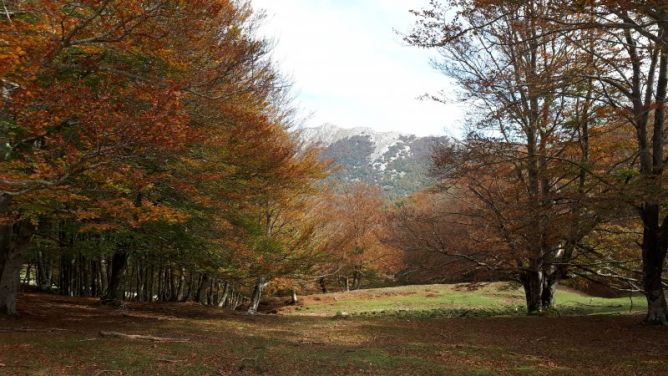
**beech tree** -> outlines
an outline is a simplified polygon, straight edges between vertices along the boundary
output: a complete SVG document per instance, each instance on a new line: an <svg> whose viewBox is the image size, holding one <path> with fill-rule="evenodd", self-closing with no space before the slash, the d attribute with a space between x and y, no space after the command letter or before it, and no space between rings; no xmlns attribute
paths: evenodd
<svg viewBox="0 0 668 376"><path fill-rule="evenodd" d="M376 277L391 279L401 266L400 252L388 241L390 235L388 232L387 203L381 196L380 189L361 183L340 187L339 192L333 193L326 198L322 215L324 223L323 231L327 234L321 239L324 254L328 254L328 262L321 264L319 282L321 290L327 293L327 277L336 276L347 291L361 288L363 278Z"/></svg>
<svg viewBox="0 0 668 376"><path fill-rule="evenodd" d="M569 159L579 170L579 197L571 213L595 213L591 225L583 225L579 214L571 218L572 228L585 229L570 239L580 239L577 248L586 249L584 238L588 232L596 230L596 223L607 222L604 226L625 221L610 215L609 209L614 207L624 213L623 204L636 208L642 223L642 288L648 300L647 323L667 323L662 274L668 245L664 235L665 223L661 208L665 200L663 188L665 107L668 70L666 32L668 12L664 1L532 1L524 3L493 1L448 2L449 10L432 1L430 9L415 13L420 17L417 30L406 39L417 46L439 48L444 54L443 69L456 79L477 104L486 106L481 124L491 119L497 122L494 135L507 144L516 143L509 150L526 154L525 170L527 191L536 204L530 212L536 214L553 207L554 193L563 194L563 188L545 190L546 182L553 177L545 174L556 161L571 158L555 152L564 144L564 135L574 121L579 125L578 137L572 140L582 146L579 159ZM586 270L597 278L605 274L583 265L574 265L562 257L571 253L566 250L557 262L538 258L529 269L538 270L536 264L548 265L543 271L549 281L551 270L562 276L568 267ZM592 138L597 128L612 132L613 137ZM637 286L633 273L619 276L632 286ZM546 224L540 216L534 222L539 234ZM595 160L591 155L605 149L606 155ZM551 255L536 245L535 255ZM540 244L545 236L537 235L531 243ZM599 188L586 188L593 182L601 183ZM524 132L513 133L513 123ZM567 59L560 59L560 52L566 52ZM587 65L577 67L577 61ZM609 261L600 260L599 266Z"/></svg>
<svg viewBox="0 0 668 376"><path fill-rule="evenodd" d="M582 2L560 1L553 5L576 16L569 19L549 20L565 30L599 30L601 37L596 45L584 45L575 39L571 42L586 53L596 57L597 64L601 69L591 76L605 86L604 102L618 115L618 121L631 125L636 143L634 153L637 159L631 168L634 172L623 188L630 204L635 207L643 224L642 248L643 287L648 303L647 323L668 324L668 316L662 278L668 244L666 233L667 215L660 210L665 198L663 171L665 167L664 154L668 73L668 8L664 1L600 1Z"/></svg>
<svg viewBox="0 0 668 376"><path fill-rule="evenodd" d="M435 283L473 281L496 278L513 278L507 272L515 269L514 264L508 262L507 254L500 248L502 241L485 224L483 219L475 216L472 207L473 201L463 196L464 191L437 192L425 190L404 200L390 213L390 242L396 247L404 252L404 263L403 278L412 281Z"/></svg>
<svg viewBox="0 0 668 376"><path fill-rule="evenodd" d="M104 300L118 305L122 299L152 300L196 300L203 303L237 307L243 301L244 287L248 280L292 273L289 260L310 258L306 240L311 230L299 221L300 199L309 194L313 182L323 176L325 165L317 161L312 151L301 152L289 133L290 110L285 98L285 83L271 66L268 43L254 34L259 17L247 3L222 0L170 1L138 1L94 0L80 2L58 1L12 1L0 23L0 73L4 98L0 112L3 158L0 164L0 184L3 221L0 256L0 306L5 313L15 313L16 286L26 249L32 247L33 262L39 265L39 284L50 289L56 270L61 293L100 295ZM274 232L276 213L294 226L284 233ZM243 254L250 263L237 263ZM270 255L276 263L262 261Z"/></svg>
<svg viewBox="0 0 668 376"><path fill-rule="evenodd" d="M595 80L581 78L593 68L586 54L577 55L578 49L569 42L572 38L591 43L597 35L576 30L566 34L545 19L553 15L553 1L509 2L449 1L445 7L433 1L429 9L417 12L418 23L414 32L405 38L410 44L426 48L436 48L443 58L434 65L459 83L464 100L476 110L474 126L462 147L445 149L435 157L450 185L467 191L466 199L479 201L474 207L488 213L475 215L497 230L496 238L505 242L504 251L512 260L514 273L524 286L529 313L539 312L554 305L554 290L560 279L565 277L577 244L596 224L597 218L587 210L584 200L603 189L587 173L588 169L600 168L590 156L590 137L601 121L597 99L600 94Z"/></svg>
<svg viewBox="0 0 668 376"><path fill-rule="evenodd" d="M164 37L169 34L169 19L177 19L184 10L177 2L164 1L144 2L122 2L106 0L77 3L54 1L15 1L0 23L2 38L2 61L0 75L3 84L2 131L4 150L0 164L3 216L1 261L0 306L3 313L14 313L17 275L22 253L33 234L38 215L64 202L75 200L79 188L73 181L83 175L94 181L104 180L104 172L117 168L132 159L142 157L149 150L177 150L188 137L188 120L176 81L169 75L175 66L168 48L164 48Z"/></svg>

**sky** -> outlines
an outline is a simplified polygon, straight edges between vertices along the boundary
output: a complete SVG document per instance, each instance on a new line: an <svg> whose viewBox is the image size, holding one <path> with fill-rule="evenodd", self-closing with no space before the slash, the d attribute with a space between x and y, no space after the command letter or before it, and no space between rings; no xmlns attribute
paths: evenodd
<svg viewBox="0 0 668 376"><path fill-rule="evenodd" d="M452 93L452 86L445 76L431 67L430 58L435 56L435 52L407 46L398 33L411 30L414 18L408 11L426 5L427 0L251 0L254 7L265 11L266 18L260 32L274 43L274 58L280 70L293 84L292 94L304 126L311 127L329 123L345 128L370 127L379 131L394 131L408 134L460 136L463 112L456 103L445 104L419 99L422 94Z"/></svg>

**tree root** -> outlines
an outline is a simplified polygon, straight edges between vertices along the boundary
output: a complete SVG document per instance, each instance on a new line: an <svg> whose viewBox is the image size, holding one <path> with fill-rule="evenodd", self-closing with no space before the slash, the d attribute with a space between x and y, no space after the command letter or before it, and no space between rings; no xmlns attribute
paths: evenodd
<svg viewBox="0 0 668 376"><path fill-rule="evenodd" d="M109 337L125 339L132 340L144 340L156 342L163 342L182 343L189 342L191 339L182 339L162 337L158 337L147 335L136 335L110 331L100 331L100 337Z"/></svg>
<svg viewBox="0 0 668 376"><path fill-rule="evenodd" d="M65 331L69 331L68 329L54 328L48 328L40 329L32 328L28 328L22 327L24 328L0 328L0 333L17 332L44 332Z"/></svg>

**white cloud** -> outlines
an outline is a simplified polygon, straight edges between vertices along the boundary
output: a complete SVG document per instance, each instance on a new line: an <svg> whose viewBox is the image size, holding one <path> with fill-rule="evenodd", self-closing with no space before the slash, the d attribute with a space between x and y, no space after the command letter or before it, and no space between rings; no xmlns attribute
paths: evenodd
<svg viewBox="0 0 668 376"><path fill-rule="evenodd" d="M430 52L404 45L395 30L408 31L413 21L407 10L424 5L416 1L400 0L252 0L254 8L266 10L267 18L261 32L276 42L274 54L279 67L295 84L294 90L298 105L304 114L313 113L304 125L315 126L328 122L344 127L367 126L380 130L388 130L419 134L441 134L460 135L459 125L464 113L454 105L445 105L416 99L424 93L435 93L450 86L448 80L429 65Z"/></svg>

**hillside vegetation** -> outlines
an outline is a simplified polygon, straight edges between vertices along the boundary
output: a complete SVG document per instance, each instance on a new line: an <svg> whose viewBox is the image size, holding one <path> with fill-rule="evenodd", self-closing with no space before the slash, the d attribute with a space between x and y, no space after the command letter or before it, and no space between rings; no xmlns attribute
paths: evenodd
<svg viewBox="0 0 668 376"><path fill-rule="evenodd" d="M318 145L322 149L320 159L332 161L336 167L331 179L338 184L347 185L357 183L363 183L380 187L385 197L392 199L396 199L413 194L433 185L435 181L429 171L433 167L432 156L434 149L451 143L449 137L421 137L393 132L379 132L369 128L359 128L345 129L327 123L319 127L302 129L299 135L306 146Z"/></svg>

